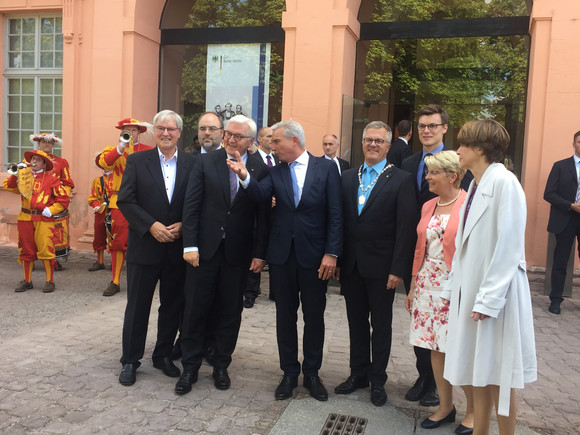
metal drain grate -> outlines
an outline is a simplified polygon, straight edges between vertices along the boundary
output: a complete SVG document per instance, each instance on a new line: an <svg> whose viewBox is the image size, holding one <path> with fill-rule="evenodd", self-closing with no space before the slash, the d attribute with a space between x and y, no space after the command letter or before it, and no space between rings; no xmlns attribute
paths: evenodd
<svg viewBox="0 0 580 435"><path fill-rule="evenodd" d="M320 433L320 435L350 435L363 434L367 424L367 419L353 416L331 413L325 422L323 428Z"/></svg>

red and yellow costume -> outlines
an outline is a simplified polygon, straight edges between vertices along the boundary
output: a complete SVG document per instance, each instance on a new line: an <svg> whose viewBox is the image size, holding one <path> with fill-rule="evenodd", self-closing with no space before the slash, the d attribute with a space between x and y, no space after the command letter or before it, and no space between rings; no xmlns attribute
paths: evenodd
<svg viewBox="0 0 580 435"><path fill-rule="evenodd" d="M71 177L69 164L67 160L61 157L59 157L51 153L47 155L53 163L53 169L52 171L61 182L67 191L67 194L70 195L71 190L75 188L74 183Z"/></svg>
<svg viewBox="0 0 580 435"><path fill-rule="evenodd" d="M18 262L24 266L25 281L30 282L33 262L37 259L43 260L47 274L47 281L53 281L52 273L55 259L54 243L60 236L57 232L63 230L54 227L54 217L44 217L41 212L47 207L53 215L58 214L68 207L70 200L67 192L57 177L49 171L42 170L32 174L34 178L31 196L27 198L19 192L17 176L13 175L4 180L3 187L10 192L21 195L21 211L17 217L18 225L18 237L19 257ZM35 151L34 154L41 154L47 156L41 151ZM29 167L21 171L30 171Z"/></svg>
<svg viewBox="0 0 580 435"><path fill-rule="evenodd" d="M109 242L107 236L105 225L106 208L103 190L102 186L104 186L108 198L110 197L112 190L112 172L108 173L104 173L102 177L100 176L95 178L92 183L91 191L88 198L88 203L91 208L101 207L100 211L94 214L94 231L93 248L98 256L97 260L101 265L103 262L103 254ZM103 179L103 183L101 183L101 178Z"/></svg>
<svg viewBox="0 0 580 435"><path fill-rule="evenodd" d="M128 223L120 211L117 206L117 196L121 185L123 173L126 166L127 157L132 153L154 148L153 147L131 141L125 148L122 154L119 153L118 146L106 147L98 157L97 165L104 170L112 172L111 190L109 198L109 207L112 219L112 224L111 224L113 239L110 244L109 249L111 256L113 278L112 282L117 285L120 283L120 275L127 247L128 233ZM137 120L130 118L120 120L116 128L122 130L127 126L135 126L139 127L141 133L145 132L147 127Z"/></svg>

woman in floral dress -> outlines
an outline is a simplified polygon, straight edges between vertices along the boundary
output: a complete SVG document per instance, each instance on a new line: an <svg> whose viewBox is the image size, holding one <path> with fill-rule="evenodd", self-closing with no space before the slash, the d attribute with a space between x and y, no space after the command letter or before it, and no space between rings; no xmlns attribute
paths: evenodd
<svg viewBox="0 0 580 435"><path fill-rule="evenodd" d="M439 427L442 423L455 421L456 412L452 398L452 385L443 378L447 332L448 307L443 305L440 295L451 268L451 263L455 249L455 237L459 221L459 211L465 199L466 192L460 189L460 182L465 172L460 165L459 159L455 151L442 151L424 159L428 169L426 177L430 191L439 196L423 204L421 219L417 228L418 237L413 266L413 284L405 302L406 308L411 314L410 343L415 346L430 349L433 371L440 398L440 404L436 412L422 422L421 426L427 429ZM465 392L468 404L465 418L455 431L460 434L468 434L473 432L473 411L470 388Z"/></svg>

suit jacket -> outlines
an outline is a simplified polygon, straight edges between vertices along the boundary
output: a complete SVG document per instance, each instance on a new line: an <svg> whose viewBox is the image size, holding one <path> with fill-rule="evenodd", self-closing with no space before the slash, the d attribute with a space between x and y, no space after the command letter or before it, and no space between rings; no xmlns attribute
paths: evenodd
<svg viewBox="0 0 580 435"><path fill-rule="evenodd" d="M195 158L191 155L182 151L178 152L175 184L171 204L168 200L157 147L129 155L127 161L117 201L118 207L129 224L129 233L126 257L128 261L139 264L151 265L160 263L167 258L175 264L183 261L183 247L182 238L170 243L161 243L155 240L149 231L152 224L157 221L167 226L177 222L181 222L187 181Z"/></svg>
<svg viewBox="0 0 580 435"><path fill-rule="evenodd" d="M401 168L402 162L405 158L410 157L413 153L410 145L400 138L397 138L392 144L388 152L387 157L387 162L393 165L398 168Z"/></svg>
<svg viewBox="0 0 580 435"><path fill-rule="evenodd" d="M188 182L183 213L183 229L184 247L198 247L201 260L208 260L214 256L225 234L225 255L228 262L233 265L249 264L252 258L264 259L269 227L269 212L271 205L269 201L258 202L251 199L245 190L240 187L232 203L230 197L229 170L226 163L227 155L225 149L221 148L210 153L201 155L195 164ZM248 154L247 167L252 176L260 180L267 175L268 169L259 156Z"/></svg>
<svg viewBox="0 0 580 435"><path fill-rule="evenodd" d="M266 257L269 264L282 265L287 261L294 243L298 263L304 268L318 267L324 254L340 255L342 247L342 217L340 187L340 177L335 163L327 159L315 157L309 154L309 161L301 198L297 208L294 203L289 163L283 162L269 170L268 176L260 182L251 177L246 191L253 197L261 201L269 201L273 194L276 198L276 205L272 210L272 225Z"/></svg>
<svg viewBox="0 0 580 435"><path fill-rule="evenodd" d="M564 230L569 222L571 217L578 214L570 209L571 204L575 202L578 185L578 177L573 156L556 162L555 162L549 175L544 193L544 199L551 204L550 209L550 213L547 230L552 233L559 234Z"/></svg>
<svg viewBox="0 0 580 435"><path fill-rule="evenodd" d="M448 268L451 269L453 256L455 249L455 238L457 231L460 217L459 212L466 198L466 192L461 188L459 195L452 208L449 219L442 236L443 240L443 251L445 262ZM426 230L437 204L438 198L434 198L423 204L421 219L417 227L417 241L415 251L412 275L416 275L423 264L425 258L426 244Z"/></svg>
<svg viewBox="0 0 580 435"><path fill-rule="evenodd" d="M350 167L350 166L349 162L343 159L337 157L338 159L341 172L341 173L349 169Z"/></svg>
<svg viewBox="0 0 580 435"><path fill-rule="evenodd" d="M402 169L411 173L414 177L415 183L414 181L415 190L417 197L417 202L419 209L429 200L437 196L433 193L429 191L428 186L421 190L420 191L416 181L417 173L421 159L422 154L422 150L403 160L401 167ZM461 188L466 191L468 190L470 184L473 179L473 176L470 171L467 171L464 176L461 182ZM444 146L443 150L448 150L450 149Z"/></svg>
<svg viewBox="0 0 580 435"><path fill-rule="evenodd" d="M342 176L342 190L344 225L344 247L341 259L341 275L346 276L352 273L356 265L362 277L368 279L384 279L390 274L400 277L409 276L415 243L416 214L417 210L413 186L414 180L410 174L395 167L389 167L379 178L373 188L359 216L357 205L359 183L358 176L358 167L345 171Z"/></svg>

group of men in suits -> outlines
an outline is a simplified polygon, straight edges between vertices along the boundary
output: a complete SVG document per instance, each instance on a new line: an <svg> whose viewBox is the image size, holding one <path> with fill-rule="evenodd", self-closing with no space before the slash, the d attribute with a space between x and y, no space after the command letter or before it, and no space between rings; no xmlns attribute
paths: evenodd
<svg viewBox="0 0 580 435"><path fill-rule="evenodd" d="M175 387L176 394L187 394L197 380L203 356L208 316L216 319L213 364L214 385L220 390L231 387L228 372L240 328L248 271L259 273L268 262L272 286L276 288L276 326L280 365L283 375L274 395L277 400L290 398L302 372L304 385L316 400L327 401L328 393L319 375L323 351L327 279L341 279L346 304L350 338L350 377L335 389L336 394L346 394L371 385L371 402L378 406L386 403L386 370L391 348L392 306L396 287L409 277L414 249L416 222L421 204L432 197L424 183L424 156L444 149L443 136L447 129L448 115L440 106L430 105L418 112L418 128L423 150L403 160L401 170L387 160L393 133L388 125L376 120L366 125L361 142L365 161L359 168L347 169L336 156L339 141L331 134L323 138L325 157L315 157L306 151L304 129L296 121L284 121L257 131L255 122L241 114L232 118L226 127L211 112L200 117L200 142L206 151L192 156L177 150L176 144L182 129L181 117L172 111L162 111L153 119L157 148L129 156L118 203L129 223L128 276L128 301L124 324L121 384L131 385L143 354L148 317L155 284L160 281L160 313L153 365L170 377L180 377ZM407 396L408 400L420 400L435 388L422 361L417 360L420 377ZM182 374L171 360L171 352L183 305L185 309L181 326ZM299 360L297 314L301 303L304 318L303 359ZM248 151L257 132L262 151L251 155ZM223 148L211 149L217 136L222 132ZM277 158L273 163L267 159L273 151Z"/></svg>

